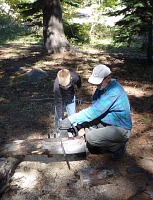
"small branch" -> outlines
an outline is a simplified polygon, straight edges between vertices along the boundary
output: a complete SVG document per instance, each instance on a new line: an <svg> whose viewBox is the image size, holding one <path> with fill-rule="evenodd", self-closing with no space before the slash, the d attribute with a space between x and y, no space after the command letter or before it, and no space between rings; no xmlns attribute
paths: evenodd
<svg viewBox="0 0 153 200"><path fill-rule="evenodd" d="M39 98L37 99L30 99L30 101L39 101L48 102L54 100L54 98ZM87 104L91 104L91 102L85 101L81 99L76 99L76 103L80 104L84 103Z"/></svg>
<svg viewBox="0 0 153 200"><path fill-rule="evenodd" d="M48 102L52 100L54 100L54 98L40 98L36 99L30 99L30 101L41 101Z"/></svg>

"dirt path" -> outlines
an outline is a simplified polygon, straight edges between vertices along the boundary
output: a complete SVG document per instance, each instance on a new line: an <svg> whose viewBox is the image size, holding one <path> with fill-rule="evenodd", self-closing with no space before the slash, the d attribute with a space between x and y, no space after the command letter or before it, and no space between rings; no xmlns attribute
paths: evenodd
<svg viewBox="0 0 153 200"><path fill-rule="evenodd" d="M123 85L129 96L133 122L133 127L132 134L127 149L127 156L121 161L112 161L110 155L90 155L77 162L74 157L70 162L71 170L69 170L62 156L56 156L49 158L46 156L26 156L22 162L18 166L13 176L7 189L0 199L5 200L11 199L12 200L47 200L51 199L58 200L76 200L80 199L101 200L119 199L123 200L132 199L153 199L153 127L152 123L153 119L153 92L151 69L146 70L146 63L142 60L126 59L122 56L118 57L117 55L100 52L84 53L75 53L52 56L44 56L39 46L23 46L15 44L0 47L0 62L1 86L0 108L1 112L0 133L0 141L2 145L15 139L46 138L48 133L53 131L53 101L41 102L30 102L31 98L53 98L52 89L54 79L58 70L64 67L77 71L81 75L83 82L83 86L77 97L90 102L94 88L86 82L92 70L92 67L99 63L105 64L111 67L115 78ZM114 170L114 175L109 179L107 184L94 186L90 188L81 186L79 174L80 169L87 167L109 169ZM50 77L38 83L26 84L22 82L24 76L26 72L34 68L39 68L47 72ZM88 106L87 104L82 104L77 106L78 111Z"/></svg>

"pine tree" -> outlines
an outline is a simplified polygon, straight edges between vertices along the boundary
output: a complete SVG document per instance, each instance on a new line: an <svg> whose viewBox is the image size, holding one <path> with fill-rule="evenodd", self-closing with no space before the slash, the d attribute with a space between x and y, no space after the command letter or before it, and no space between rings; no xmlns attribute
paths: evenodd
<svg viewBox="0 0 153 200"><path fill-rule="evenodd" d="M146 39L146 50L147 58L148 62L152 62L153 48L153 0L125 0L120 2L121 6L122 9L111 13L112 16L122 15L124 16L121 20L116 23L116 32L115 41L118 42L127 42L130 46L135 37L140 38L142 41L142 37Z"/></svg>
<svg viewBox="0 0 153 200"><path fill-rule="evenodd" d="M36 22L40 24L43 22L42 26L43 26L44 45L48 54L54 53L58 53L64 50L68 50L70 46L68 41L64 33L63 25L62 20L62 10L60 2L60 0L37 0L32 3L28 3L20 4L19 7L21 9L21 13L26 17L31 16L27 19L35 24L36 24ZM43 20L38 19L43 18Z"/></svg>

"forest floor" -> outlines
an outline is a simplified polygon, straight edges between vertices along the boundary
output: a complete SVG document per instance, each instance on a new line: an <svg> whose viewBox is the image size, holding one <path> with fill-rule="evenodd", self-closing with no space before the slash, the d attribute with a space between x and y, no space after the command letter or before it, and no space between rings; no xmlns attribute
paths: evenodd
<svg viewBox="0 0 153 200"><path fill-rule="evenodd" d="M52 55L48 56L43 53L42 47L35 44L29 45L11 43L7 45L0 46L0 73L1 77L0 88L0 119L0 140L1 146L14 140L40 138L47 138L49 132L53 132L54 107L53 100L44 102L31 101L32 98L53 98L53 82L59 69L66 68L76 71L82 78L82 87L76 97L85 101L90 101L95 88L89 84L87 80L91 73L94 66L100 63L105 64L111 68L114 78L123 85L128 94L131 105L131 112L133 123L133 127L130 139L127 148L127 153L126 157L119 161L112 161L111 156L106 154L98 155L89 155L85 158L81 160L75 160L70 161L71 170L69 170L63 156L53 156L51 159L44 155L33 155L25 156L24 160L17 167L5 192L1 195L0 199L5 200L68 200L83 200L87 199L92 200L125 200L129 199L134 200L146 200L153 199L153 84L153 69L147 68L147 64L142 55L137 54L137 58L134 58L132 52L127 51L119 53L98 51L78 52L64 53L60 55ZM106 184L98 184L91 187L82 187L78 173L82 169L87 167L109 169L114 170L114 174ZM36 83L24 84L23 79L24 75L33 68L41 69L48 73L48 78ZM81 103L83 104L77 106L77 112L90 105Z"/></svg>

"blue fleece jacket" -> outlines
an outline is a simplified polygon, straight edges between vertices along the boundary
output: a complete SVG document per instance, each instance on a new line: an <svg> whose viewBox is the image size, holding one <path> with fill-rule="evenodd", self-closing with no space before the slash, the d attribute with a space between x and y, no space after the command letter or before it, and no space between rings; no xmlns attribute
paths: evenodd
<svg viewBox="0 0 153 200"><path fill-rule="evenodd" d="M97 88L94 93L93 98L92 105L89 107L67 118L70 120L71 124L78 125L76 124L81 124L84 122L89 122L99 117L100 117L101 121L106 124L124 128L130 130L132 129L132 123L130 111L130 106L129 102L128 97L124 89L117 81L113 79L111 82L105 89L101 90Z"/></svg>

